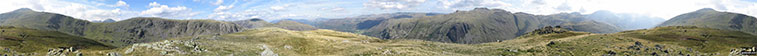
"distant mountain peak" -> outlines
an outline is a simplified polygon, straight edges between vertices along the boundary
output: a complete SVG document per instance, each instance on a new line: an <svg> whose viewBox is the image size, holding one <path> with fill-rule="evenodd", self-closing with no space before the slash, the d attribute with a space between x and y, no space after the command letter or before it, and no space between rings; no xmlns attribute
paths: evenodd
<svg viewBox="0 0 757 56"><path fill-rule="evenodd" d="M461 12L504 12L511 13L508 11L500 9L496 9L482 8L474 8L473 10L467 11L461 11L459 10L454 13Z"/></svg>
<svg viewBox="0 0 757 56"><path fill-rule="evenodd" d="M606 10L599 10L597 11L596 11L593 13L591 14L613 14L613 12Z"/></svg>
<svg viewBox="0 0 757 56"><path fill-rule="evenodd" d="M14 12L21 12L34 11L34 10L27 8L21 8L13 11Z"/></svg>
<svg viewBox="0 0 757 56"><path fill-rule="evenodd" d="M281 21L277 22L277 24L285 23L286 25L286 23L291 24L300 24L302 23L290 20L279 20Z"/></svg>
<svg viewBox="0 0 757 56"><path fill-rule="evenodd" d="M490 10L487 8L474 8L474 10Z"/></svg>
<svg viewBox="0 0 757 56"><path fill-rule="evenodd" d="M699 12L710 11L717 11L711 8L703 8L698 10L695 12Z"/></svg>
<svg viewBox="0 0 757 56"><path fill-rule="evenodd" d="M252 18L254 19L249 19L249 21L262 21L262 19L256 18Z"/></svg>

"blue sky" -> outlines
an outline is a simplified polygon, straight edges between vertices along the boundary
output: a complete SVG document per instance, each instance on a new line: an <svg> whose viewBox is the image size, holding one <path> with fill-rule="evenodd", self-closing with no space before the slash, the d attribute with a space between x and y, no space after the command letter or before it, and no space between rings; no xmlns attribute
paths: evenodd
<svg viewBox="0 0 757 56"><path fill-rule="evenodd" d="M469 10L478 7L501 9L514 12L522 12L543 15L559 13L578 12L586 14L599 10L606 10L619 13L631 13L666 18L670 18L680 14L693 11L702 8L713 8L720 11L724 11L740 13L754 16L757 15L757 1L753 0L569 0L471 0L2 0L0 4L4 8L0 8L0 12L6 12L21 8L30 8L37 11L41 11L59 13L81 19L96 21L108 19L123 20L134 17L160 17L172 19L210 19L226 21L241 20L255 18L259 18L267 20L292 19L340 18L351 17L362 15L401 12L419 12L450 13L459 10Z"/></svg>

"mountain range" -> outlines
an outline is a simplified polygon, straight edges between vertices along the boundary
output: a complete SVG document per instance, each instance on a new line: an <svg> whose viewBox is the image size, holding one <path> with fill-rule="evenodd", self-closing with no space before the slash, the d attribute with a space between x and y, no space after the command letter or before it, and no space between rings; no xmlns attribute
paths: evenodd
<svg viewBox="0 0 757 56"><path fill-rule="evenodd" d="M476 8L469 11L458 11L446 14L436 13L399 13L377 14L346 18L306 20L275 20L274 24L258 18L234 21L196 20L178 20L153 17L137 17L115 22L90 22L55 13L33 11L26 8L0 14L0 55L48 55L52 56L71 55L142 56L174 55L181 56L257 55L264 56L300 56L304 55L331 56L366 56L377 55L400 56L437 56L442 55L465 56L469 55L480 56L500 55L505 56L552 56L556 55L587 56L605 55L609 56L624 55L641 56L652 55L688 55L715 56L734 55L733 51L743 47L752 47L757 46L757 39L755 35L755 18L744 14L717 11L709 8L705 8L692 12L679 15L668 20L641 15L617 13L606 11L598 11L591 14L569 13L562 13L546 15L537 15L519 12L511 12L499 9Z"/></svg>
<svg viewBox="0 0 757 56"><path fill-rule="evenodd" d="M498 9L477 8L470 11L459 11L447 14L433 13L395 13L385 14L367 15L351 18L320 20L310 20L315 22L315 24L310 24L319 28L336 30L341 31L359 33L366 35L387 39L417 39L433 41L460 43L481 43L512 39L538 28L548 26L563 26L567 29L578 31L597 33L612 33L627 30L651 28L665 20L663 19L640 15L618 13L614 13L607 11L598 11L594 13L586 15L583 15L579 13L563 13L548 15L537 15L525 13L516 13Z"/></svg>

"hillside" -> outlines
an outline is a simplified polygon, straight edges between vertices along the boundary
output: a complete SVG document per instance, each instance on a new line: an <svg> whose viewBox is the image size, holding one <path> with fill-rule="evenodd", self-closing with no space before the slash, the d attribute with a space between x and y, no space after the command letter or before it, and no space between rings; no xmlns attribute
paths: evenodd
<svg viewBox="0 0 757 56"><path fill-rule="evenodd" d="M493 55L542 56L548 56L561 55L570 56L574 55L578 56L615 55L678 55L728 55L729 50L741 47L753 46L757 46L757 42L750 40L757 40L754 35L742 35L748 33L744 33L737 31L726 31L708 28L675 26L671 27L660 27L647 30L636 30L607 34L594 34L586 32L579 32L571 31L560 26L538 28L531 32L527 33L515 39L478 44L460 44L418 40L406 40L398 39L384 40L368 36L356 34L323 29L308 31L297 31L289 30L273 27L257 28L235 33L218 35L207 35L192 37L179 37L156 42L143 43L107 50L93 50L70 52L58 52L56 51L46 52L50 55L75 55L81 53L81 55L124 55L129 56L133 55L140 56L173 55L207 56L208 55L259 55L263 56L272 55L292 56L305 55L363 55L416 56L453 55L459 56L464 55L486 56ZM29 54L29 52L19 52L11 55L43 55L41 54ZM42 52L30 52L33 53L44 53ZM2 40L7 40L11 38L5 38ZM33 49L36 50L46 50L44 49ZM0 52L0 54L9 54L5 53ZM11 31L6 29L2 30Z"/></svg>
<svg viewBox="0 0 757 56"><path fill-rule="evenodd" d="M313 26L324 29L328 29L340 31L351 32L359 33L364 32L361 30L366 30L374 27L382 22L394 19L405 19L409 18L418 17L430 16L439 15L438 13L417 13L403 12L399 12L397 13L375 14L369 15L365 15L354 17L345 18L329 19L314 21L316 23Z"/></svg>
<svg viewBox="0 0 757 56"><path fill-rule="evenodd" d="M605 23L591 22L594 20L586 19L584 16L577 13L565 13L549 15L535 15L524 13L513 13L499 9L476 8L476 9L469 11L458 11L450 14L422 17L417 17L410 19L401 19L385 21L376 26L367 30L363 34L377 37L385 39L419 39L424 40L445 42L460 43L478 43L493 42L499 40L504 40L513 39L518 36L522 35L526 33L545 26L554 26L559 25L572 26L576 30L589 30L585 32L604 33L620 32L620 29L616 27ZM579 28L591 28L591 30L585 29L576 29ZM582 24L591 24L591 26L585 25L579 25Z"/></svg>
<svg viewBox="0 0 757 56"><path fill-rule="evenodd" d="M58 31L69 34L74 35L85 35L83 31L86 30L86 26L93 23L83 20L81 20L75 19L71 17L59 14L43 12L37 12L27 8L22 8L13 11L0 14L0 26L10 26L27 28L45 30L54 31Z"/></svg>
<svg viewBox="0 0 757 56"><path fill-rule="evenodd" d="M238 26L234 23L224 22L212 20L174 20L158 18L144 17L138 17L126 20L110 23L96 23L88 25L85 37L98 40L105 43L109 43L118 46L122 46L131 44L138 43L150 42L159 41L176 37L192 36L203 35L209 35L216 34L214 35L222 34L231 33L240 31L243 27Z"/></svg>
<svg viewBox="0 0 757 56"><path fill-rule="evenodd" d="M104 50L93 52L82 52L86 55L145 55L149 56L160 55L236 55L278 55L287 56L310 55L390 55L408 56L460 55L489 56L489 55L546 56L562 55L569 56L574 55L578 56L615 55L713 55L727 55L730 49L746 46L753 46L756 42L747 40L755 40L754 35L738 35L741 34L747 34L736 31L723 31L715 29L691 27L662 27L646 30L637 30L608 34L595 34L584 32L577 32L564 29L560 26L558 27L550 27L540 28L535 30L515 39L478 44L466 44L444 43L432 41L414 40L402 40L398 39L384 40L368 36L322 29L310 31L295 31L272 27L251 29L236 33L220 35L207 35L195 37L183 37L171 39L163 41L139 44L134 44L129 47L124 47L111 50ZM703 33L710 33L706 36L698 35ZM689 32L681 32L685 30Z"/></svg>
<svg viewBox="0 0 757 56"><path fill-rule="evenodd" d="M69 35L67 34L55 31L51 31L37 30L25 28L13 27L0 27L0 49L4 49L0 53L0 55L26 55L30 54L34 52L41 52L37 54L44 54L44 52L52 51L54 49L72 49L76 51L85 51L102 50L106 50L111 49L117 47L110 46L103 43L100 43L94 40L89 39L82 37ZM72 52L74 51L69 51Z"/></svg>
<svg viewBox="0 0 757 56"><path fill-rule="evenodd" d="M109 23L93 23L86 21L59 14L44 12L37 12L27 8L23 8L10 12L0 14L0 26L10 26L52 31L57 31L76 36L81 36L114 46L123 46L135 43L153 42L154 41L163 40L174 37L199 35L216 34L221 34L237 32L243 28L232 23L210 20L172 20L159 18L139 17L121 21Z"/></svg>
<svg viewBox="0 0 757 56"><path fill-rule="evenodd" d="M757 25L755 17L742 14L727 12L722 12L716 11L710 8L706 8L695 11L683 14L677 16L659 25L658 27L665 26L692 26L703 27L719 29L740 31L752 34L753 35L757 34Z"/></svg>

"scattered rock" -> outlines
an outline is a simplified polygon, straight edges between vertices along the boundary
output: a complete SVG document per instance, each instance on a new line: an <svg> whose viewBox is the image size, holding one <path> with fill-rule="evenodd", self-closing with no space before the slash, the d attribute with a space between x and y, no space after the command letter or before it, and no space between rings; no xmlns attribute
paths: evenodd
<svg viewBox="0 0 757 56"><path fill-rule="evenodd" d="M555 42L551 41L545 46L551 46L555 44Z"/></svg>
<svg viewBox="0 0 757 56"><path fill-rule="evenodd" d="M636 46L643 46L643 44L637 41L635 43Z"/></svg>
<svg viewBox="0 0 757 56"><path fill-rule="evenodd" d="M294 48L293 47L289 45L285 45L284 48L290 49Z"/></svg>
<svg viewBox="0 0 757 56"><path fill-rule="evenodd" d="M385 50L385 52L384 50L382 54L385 54L383 55L388 54L392 54L390 50Z"/></svg>
<svg viewBox="0 0 757 56"><path fill-rule="evenodd" d="M603 55L604 56L615 56L616 52L610 51L608 51L607 54Z"/></svg>
<svg viewBox="0 0 757 56"><path fill-rule="evenodd" d="M263 44L262 46L263 46L264 51L259 54L262 56L278 56L278 54L274 53L272 49L271 51L270 47L269 49L267 45Z"/></svg>
<svg viewBox="0 0 757 56"><path fill-rule="evenodd" d="M518 52L518 50L512 49L508 51L512 52Z"/></svg>
<svg viewBox="0 0 757 56"><path fill-rule="evenodd" d="M64 47L60 47L56 49L48 49L47 56L64 56L69 54L73 54L77 55L81 53L80 52L75 50L73 47L67 47L69 48Z"/></svg>
<svg viewBox="0 0 757 56"><path fill-rule="evenodd" d="M106 56L123 56L118 53L114 52L113 52L109 52L111 53L106 54Z"/></svg>
<svg viewBox="0 0 757 56"><path fill-rule="evenodd" d="M128 49L125 51L124 50L124 54L128 54L132 52L133 50L134 52L134 47L136 46L132 46L132 47Z"/></svg>

